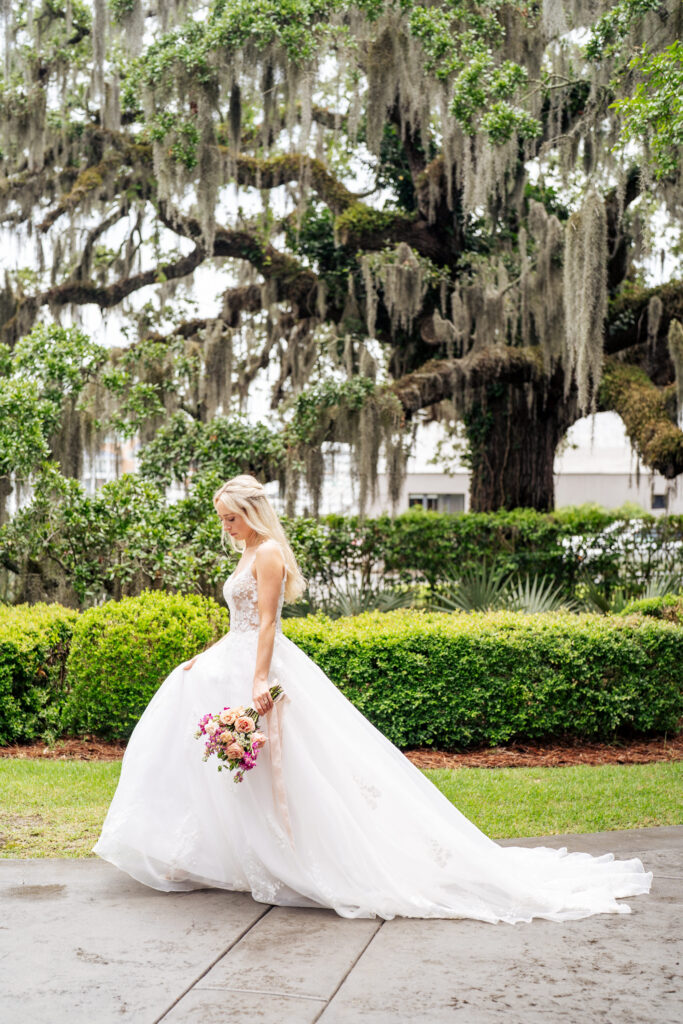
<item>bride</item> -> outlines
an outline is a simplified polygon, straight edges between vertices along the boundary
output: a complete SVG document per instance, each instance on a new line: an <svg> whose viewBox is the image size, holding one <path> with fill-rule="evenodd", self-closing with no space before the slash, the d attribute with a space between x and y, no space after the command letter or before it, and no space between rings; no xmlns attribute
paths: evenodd
<svg viewBox="0 0 683 1024"><path fill-rule="evenodd" d="M252 476L239 476L225 483L212 498L224 530L243 555L223 588L230 611L230 630L216 644L170 673L148 705L132 735L123 760L119 783L94 852L143 883L166 892L211 887L249 892L255 900L284 906L328 907L345 917L469 918L490 922L524 923L536 917L560 922L600 913L630 913L616 898L648 893L652 878L638 859L617 862L609 852L599 857L548 848L501 847L481 832L345 698L330 679L281 632L281 605L302 593L304 582L285 534L261 485ZM238 785L212 761L202 761L203 743L194 737L201 716L240 704L251 705L262 715L258 726L269 737L255 768ZM285 692L274 704L268 689L277 681Z"/></svg>

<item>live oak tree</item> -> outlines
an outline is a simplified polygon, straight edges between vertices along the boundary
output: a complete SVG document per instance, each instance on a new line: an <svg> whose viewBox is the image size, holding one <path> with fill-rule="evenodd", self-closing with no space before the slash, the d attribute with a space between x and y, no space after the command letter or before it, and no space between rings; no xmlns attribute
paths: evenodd
<svg viewBox="0 0 683 1024"><path fill-rule="evenodd" d="M672 221L680 214L681 88L681 6L678 0L433 0L216 0L119 0L4 2L5 53L0 95L1 209L6 232L30 263L6 274L0 301L3 365L0 405L35 425L18 448L11 430L0 446L4 479L41 460L45 443L67 475L78 476L81 451L96 447L106 429L143 437L142 472L158 484L186 478L192 469L236 465L284 480L291 505L302 473L316 502L325 442L352 443L365 502L384 445L394 497L400 484L410 426L422 415L463 423L470 450L473 509L553 506L553 454L570 425L591 410L616 409L644 463L672 479L683 470L683 434L676 424L683 397L683 288L678 280L647 289L636 271L652 238L652 214L663 209ZM66 341L49 322L87 306L129 317L129 345L111 351L51 400L12 353L49 335L58 349ZM218 308L208 317L165 313L177 287L210 266L225 280ZM257 436L234 420L235 405L266 371L271 379L273 422ZM159 302L133 302L151 288Z"/></svg>

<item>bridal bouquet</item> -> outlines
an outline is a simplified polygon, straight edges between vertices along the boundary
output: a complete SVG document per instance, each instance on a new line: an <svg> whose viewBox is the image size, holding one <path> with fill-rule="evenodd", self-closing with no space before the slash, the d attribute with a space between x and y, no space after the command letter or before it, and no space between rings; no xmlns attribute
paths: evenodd
<svg viewBox="0 0 683 1024"><path fill-rule="evenodd" d="M196 738L206 737L203 761L215 754L219 762L225 762L229 770L235 772L233 779L235 783L242 782L244 773L255 767L259 751L267 741L267 737L258 730L259 714L251 707L241 705L234 708L228 706L219 712L205 714L200 720L195 734ZM275 702L285 692L278 683L268 690ZM225 765L218 763L218 771L222 770Z"/></svg>

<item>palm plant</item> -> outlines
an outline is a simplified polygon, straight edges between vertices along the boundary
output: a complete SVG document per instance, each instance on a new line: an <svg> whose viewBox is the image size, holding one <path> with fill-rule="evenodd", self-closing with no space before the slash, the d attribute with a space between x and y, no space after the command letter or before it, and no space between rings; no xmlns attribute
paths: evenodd
<svg viewBox="0 0 683 1024"><path fill-rule="evenodd" d="M536 574L532 577L527 573L524 579L517 577L510 580L506 588L507 607L512 610L518 611L530 614L562 610L574 611L577 603L563 595L561 584L555 584L552 578Z"/></svg>
<svg viewBox="0 0 683 1024"><path fill-rule="evenodd" d="M321 609L332 618L351 616L374 610L385 612L399 608L412 606L413 602L413 594L409 591L399 591L392 588L374 588L370 586L364 586L347 580L342 588L335 584L335 592L330 599L321 603Z"/></svg>
<svg viewBox="0 0 683 1024"><path fill-rule="evenodd" d="M435 611L483 611L507 607L506 590L510 577L502 568L483 563L476 569L464 572L457 580L453 581L445 592L440 593L430 607Z"/></svg>
<svg viewBox="0 0 683 1024"><path fill-rule="evenodd" d="M664 596L668 594L677 594L683 592L683 579L680 573L670 572L666 571L654 574L648 582L642 596L644 598L651 598Z"/></svg>

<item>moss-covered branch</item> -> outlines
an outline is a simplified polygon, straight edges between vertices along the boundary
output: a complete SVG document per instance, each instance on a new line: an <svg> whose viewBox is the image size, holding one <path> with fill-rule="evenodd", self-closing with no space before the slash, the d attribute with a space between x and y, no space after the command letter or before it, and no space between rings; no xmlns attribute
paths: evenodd
<svg viewBox="0 0 683 1024"><path fill-rule="evenodd" d="M416 211L408 213L398 210L378 210L361 202L356 202L335 219L335 230L340 243L352 249L363 251L379 251L387 246L404 242L421 255L441 266L452 263L457 255L457 248L453 244L453 232L446 240L437 229Z"/></svg>
<svg viewBox="0 0 683 1024"><path fill-rule="evenodd" d="M38 226L39 230L44 233L64 214L73 211L87 198L90 193L101 190L105 183L120 166L121 160L120 154L116 152L110 152L99 164L86 168L79 173L69 192L63 195L58 202L47 214Z"/></svg>
<svg viewBox="0 0 683 1024"><path fill-rule="evenodd" d="M683 281L675 280L663 285L648 289L638 286L628 286L609 305L605 343L605 353L611 355L645 342L658 342L665 345L671 319L683 320ZM659 306L656 337L652 337L652 324L648 315L648 310L653 299Z"/></svg>
<svg viewBox="0 0 683 1024"><path fill-rule="evenodd" d="M216 227L213 245L213 255L246 260L272 284L275 301L289 301L299 317L317 316L317 292L318 280L316 274L293 257L280 251L247 231ZM175 232L199 241L203 233L198 219L183 215L163 202L158 210L161 223Z"/></svg>
<svg viewBox="0 0 683 1024"><path fill-rule="evenodd" d="M206 254L199 244L192 252L173 262L163 264L159 267L120 279L107 286L101 286L89 281L69 280L36 295L25 298L19 304L13 317L3 325L0 331L0 340L12 346L16 340L31 328L41 307L47 305L53 308L71 304L82 305L91 303L98 305L102 309L114 307L129 295L144 287L189 275L200 265Z"/></svg>
<svg viewBox="0 0 683 1024"><path fill-rule="evenodd" d="M283 184L289 181L303 181L308 183L319 196L335 214L341 213L357 201L358 197L351 192L328 171L322 161L298 154L288 154L264 159L259 159L247 156L238 156L236 163L236 180L239 185L269 189Z"/></svg>
<svg viewBox="0 0 683 1024"><path fill-rule="evenodd" d="M262 307L262 288L258 285L245 285L225 290L222 297L222 308L220 317L227 327L234 328L239 325L241 314L245 312L253 313L259 311ZM176 337L190 338L195 337L200 333L216 322L214 318L193 318L177 325L171 332L164 334L157 332L148 332L145 339L160 342L169 342ZM134 347L134 342L130 347Z"/></svg>
<svg viewBox="0 0 683 1024"><path fill-rule="evenodd" d="M609 359L605 365L599 391L599 409L616 411L623 421L630 440L644 463L650 468L670 479L683 472L683 433L674 422L676 411L676 385L658 388L643 370L636 366Z"/></svg>
<svg viewBox="0 0 683 1024"><path fill-rule="evenodd" d="M406 415L410 417L421 409L431 406L451 397L464 387L477 388L495 381L503 382L519 386L540 380L543 375L543 366L541 352L535 348L507 348L497 346L472 352L462 358L438 360L430 360L417 370L403 376L392 384L392 389L399 399Z"/></svg>

